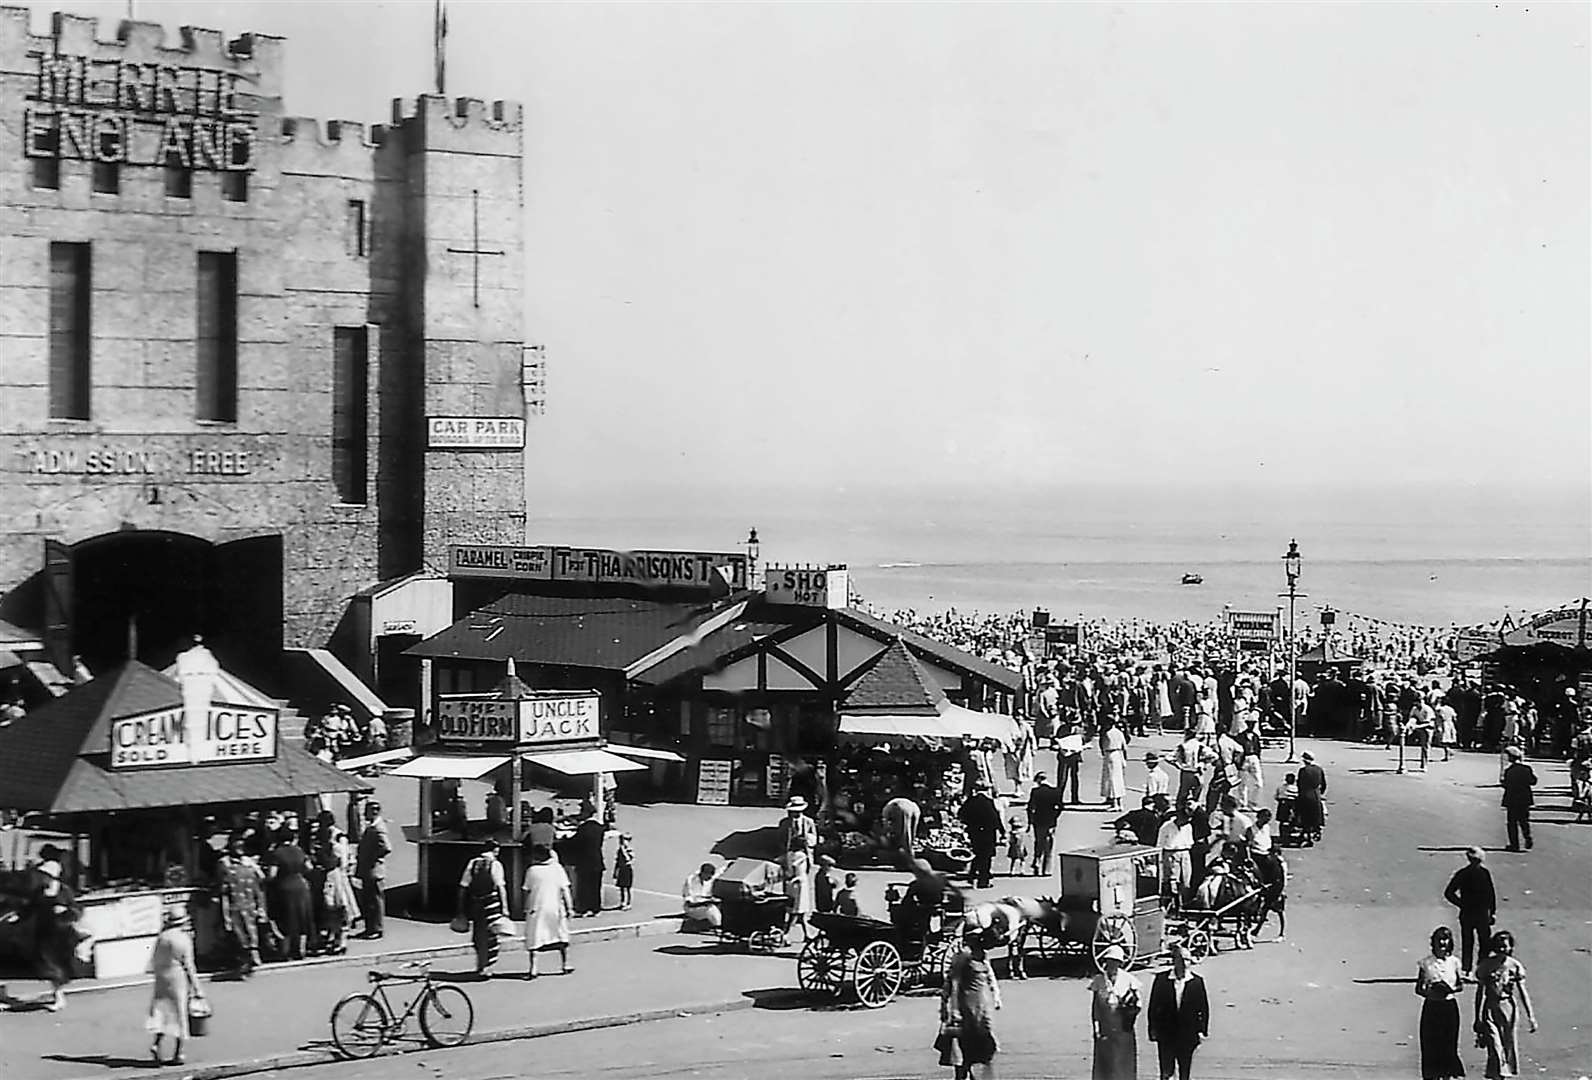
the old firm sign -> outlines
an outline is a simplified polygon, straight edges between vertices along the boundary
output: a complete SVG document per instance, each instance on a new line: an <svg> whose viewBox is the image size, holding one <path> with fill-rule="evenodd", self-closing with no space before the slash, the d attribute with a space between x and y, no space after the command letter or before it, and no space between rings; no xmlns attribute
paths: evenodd
<svg viewBox="0 0 1592 1080"><path fill-rule="evenodd" d="M126 769L272 761L276 755L278 714L275 710L245 705L213 704L200 711L186 712L181 705L113 720L111 730L111 768Z"/></svg>
<svg viewBox="0 0 1592 1080"><path fill-rule="evenodd" d="M436 736L444 743L529 747L571 743L596 743L600 738L600 697L592 692L533 691L530 696L512 700L493 695L444 695L438 700Z"/></svg>

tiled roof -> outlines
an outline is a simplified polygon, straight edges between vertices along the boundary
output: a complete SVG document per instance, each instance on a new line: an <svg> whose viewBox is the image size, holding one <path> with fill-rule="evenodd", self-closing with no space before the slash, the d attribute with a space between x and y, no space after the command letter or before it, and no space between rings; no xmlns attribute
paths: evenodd
<svg viewBox="0 0 1592 1080"><path fill-rule="evenodd" d="M853 685L844 702L846 711L877 709L898 713L937 714L946 700L944 692L926 676L921 666L899 636Z"/></svg>
<svg viewBox="0 0 1592 1080"><path fill-rule="evenodd" d="M971 654L870 615L856 608L848 607L836 612L841 622L881 640L900 637L914 654L932 659L935 664L969 675L1012 693L1019 693L1022 688L1022 677L1019 673L984 660Z"/></svg>
<svg viewBox="0 0 1592 1080"><path fill-rule="evenodd" d="M653 685L662 685L683 676L716 670L744 655L755 652L755 643L775 635L786 637L794 636L823 623L825 615L821 609L775 608L763 601L760 595L750 600L742 616L707 635L699 642L638 673L634 680Z"/></svg>
<svg viewBox="0 0 1592 1080"><path fill-rule="evenodd" d="M0 808L68 813L204 803L246 801L367 788L364 782L322 762L292 744L280 742L277 762L200 766L165 769L111 771L108 766L110 724L113 719L180 705L183 700L178 682L134 660L46 704L0 730Z"/></svg>
<svg viewBox="0 0 1592 1080"><path fill-rule="evenodd" d="M372 790L369 782L322 761L295 744L281 740L277 760L270 762L184 767L161 769L111 771L106 767L107 755L78 758L49 810L58 814L173 806L262 801L328 793Z"/></svg>
<svg viewBox="0 0 1592 1080"><path fill-rule="evenodd" d="M621 670L700 624L721 607L706 604L635 599L555 597L508 594L407 650L406 654L433 658L510 659L528 663Z"/></svg>

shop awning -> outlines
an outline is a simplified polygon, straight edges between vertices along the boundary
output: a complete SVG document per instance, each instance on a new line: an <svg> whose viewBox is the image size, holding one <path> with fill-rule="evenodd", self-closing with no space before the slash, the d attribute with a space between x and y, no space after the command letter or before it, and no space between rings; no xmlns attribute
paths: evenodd
<svg viewBox="0 0 1592 1080"><path fill-rule="evenodd" d="M872 742L888 741L892 739L917 738L947 742L959 739L959 735L941 715L937 714L878 714L842 715L839 720L839 735L851 737L859 741Z"/></svg>
<svg viewBox="0 0 1592 1080"><path fill-rule="evenodd" d="M682 762L686 760L683 756L673 751L638 746L609 743L606 749L612 753L635 759L646 760L655 760L675 762Z"/></svg>
<svg viewBox="0 0 1592 1080"><path fill-rule="evenodd" d="M643 770L646 766L601 749L558 751L525 755L524 760L540 765L566 775L577 776Z"/></svg>
<svg viewBox="0 0 1592 1080"><path fill-rule="evenodd" d="M432 779L479 779L494 770L508 764L511 759L506 755L474 756L437 754L418 757L395 768L388 775L393 776Z"/></svg>
<svg viewBox="0 0 1592 1080"><path fill-rule="evenodd" d="M839 735L854 741L872 743L911 738L939 741L943 744L955 742L993 740L1008 748L1015 744L1017 734L1015 722L1004 714L978 712L948 702L943 712L931 714L846 714L839 718Z"/></svg>

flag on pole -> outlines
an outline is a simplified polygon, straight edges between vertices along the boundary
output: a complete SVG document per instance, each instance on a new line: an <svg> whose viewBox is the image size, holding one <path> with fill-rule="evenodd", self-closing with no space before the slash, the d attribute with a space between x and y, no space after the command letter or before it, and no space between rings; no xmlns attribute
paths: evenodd
<svg viewBox="0 0 1592 1080"><path fill-rule="evenodd" d="M436 94L445 95L445 80L447 20L443 0L435 0L434 11L434 62Z"/></svg>

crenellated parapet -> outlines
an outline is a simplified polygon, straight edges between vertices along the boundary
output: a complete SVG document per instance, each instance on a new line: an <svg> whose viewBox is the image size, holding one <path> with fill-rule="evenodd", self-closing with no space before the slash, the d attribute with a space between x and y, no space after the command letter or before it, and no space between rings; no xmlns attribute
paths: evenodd
<svg viewBox="0 0 1592 1080"><path fill-rule="evenodd" d="M523 107L519 102L500 100L488 101L471 98L451 98L435 95L424 95L416 99L413 110L406 99L394 99L392 106L392 126L404 130L411 150L453 151L520 156L523 136Z"/></svg>
<svg viewBox="0 0 1592 1080"><path fill-rule="evenodd" d="M219 30L187 26L179 28L175 43L162 24L131 20L121 20L112 39L101 38L98 19L64 13L53 14L49 35L32 34L28 8L0 7L0 72L36 74L42 82L57 78L75 97L80 84L83 98L96 104L141 103L140 93L152 94L153 111L204 111L202 97L241 112L270 113L279 111L283 78L283 39L267 35L245 34L229 42ZM206 78L175 76L175 70L190 72L197 70L214 73Z"/></svg>
<svg viewBox="0 0 1592 1080"><path fill-rule="evenodd" d="M313 173L347 176L369 175L373 170L373 153L388 141L389 129L384 125L367 125L343 120L321 120L303 117L283 117L280 122L280 136L275 148L277 166L286 172Z"/></svg>

